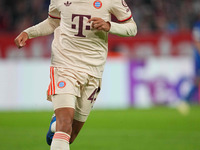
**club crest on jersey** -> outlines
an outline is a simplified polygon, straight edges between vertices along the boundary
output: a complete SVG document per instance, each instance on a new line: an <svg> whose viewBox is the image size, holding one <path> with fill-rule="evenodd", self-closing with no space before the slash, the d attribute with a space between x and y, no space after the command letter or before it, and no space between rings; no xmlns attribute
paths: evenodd
<svg viewBox="0 0 200 150"><path fill-rule="evenodd" d="M64 88L66 86L66 82L65 81L62 81L58 82L57 86L60 88Z"/></svg>
<svg viewBox="0 0 200 150"><path fill-rule="evenodd" d="M93 4L93 5L96 9L100 9L102 6L102 2L99 0L95 0Z"/></svg>

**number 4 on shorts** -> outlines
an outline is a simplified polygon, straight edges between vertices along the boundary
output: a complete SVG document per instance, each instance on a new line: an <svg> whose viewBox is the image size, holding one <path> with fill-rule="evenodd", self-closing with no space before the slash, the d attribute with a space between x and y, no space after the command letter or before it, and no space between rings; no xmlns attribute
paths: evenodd
<svg viewBox="0 0 200 150"><path fill-rule="evenodd" d="M97 95L100 91L100 87L99 87L95 89L89 97L88 100L92 101L91 102L91 103L96 100Z"/></svg>

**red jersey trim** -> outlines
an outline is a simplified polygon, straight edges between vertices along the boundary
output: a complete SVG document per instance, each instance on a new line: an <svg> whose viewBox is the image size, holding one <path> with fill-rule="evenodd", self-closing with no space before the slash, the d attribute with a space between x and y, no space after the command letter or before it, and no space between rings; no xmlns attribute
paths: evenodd
<svg viewBox="0 0 200 150"><path fill-rule="evenodd" d="M60 17L56 17L49 14L48 14L51 18L58 19L62 19Z"/></svg>
<svg viewBox="0 0 200 150"><path fill-rule="evenodd" d="M132 18L132 15L126 19L122 20L118 20L121 22L124 22Z"/></svg>

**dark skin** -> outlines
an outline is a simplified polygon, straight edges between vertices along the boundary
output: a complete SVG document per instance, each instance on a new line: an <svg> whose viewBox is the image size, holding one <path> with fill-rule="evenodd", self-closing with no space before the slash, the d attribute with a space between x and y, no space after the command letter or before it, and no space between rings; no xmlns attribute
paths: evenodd
<svg viewBox="0 0 200 150"><path fill-rule="evenodd" d="M25 46L26 44L26 42L29 38L27 33L25 32L21 32L16 38L14 41L16 45L19 49Z"/></svg>
<svg viewBox="0 0 200 150"><path fill-rule="evenodd" d="M73 143L73 142L79 133L82 128L84 124L84 122L76 121L78 120L73 119L74 117L74 109L72 108L60 108L55 110L56 120L56 131L61 131L66 133L70 135L71 135L70 142L70 144Z"/></svg>
<svg viewBox="0 0 200 150"><path fill-rule="evenodd" d="M110 29L110 23L109 22L105 22L103 19L95 17L92 18L87 21L90 23L92 22L92 25L91 25L93 29L102 30L106 32L108 32Z"/></svg>

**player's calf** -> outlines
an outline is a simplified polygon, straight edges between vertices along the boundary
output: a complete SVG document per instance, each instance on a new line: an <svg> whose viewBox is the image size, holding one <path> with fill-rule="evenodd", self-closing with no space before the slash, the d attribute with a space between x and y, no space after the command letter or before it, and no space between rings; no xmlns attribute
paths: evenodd
<svg viewBox="0 0 200 150"><path fill-rule="evenodd" d="M55 110L56 120L56 131L53 137L53 139L51 145L51 150L56 150L60 149L65 150L69 150L69 145L70 137L72 130L72 126L74 114L74 109L72 108L59 108Z"/></svg>
<svg viewBox="0 0 200 150"><path fill-rule="evenodd" d="M73 122L72 127L72 131L71 136L70 143L71 145L76 138L83 126L85 122L81 122L74 119Z"/></svg>

